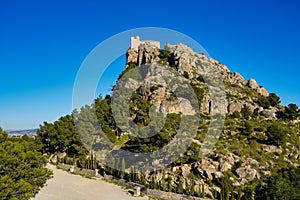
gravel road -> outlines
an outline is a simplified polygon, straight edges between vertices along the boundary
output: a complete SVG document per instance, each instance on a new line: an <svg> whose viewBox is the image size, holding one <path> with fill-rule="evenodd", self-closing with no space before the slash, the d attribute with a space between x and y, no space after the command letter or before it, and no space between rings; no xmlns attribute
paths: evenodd
<svg viewBox="0 0 300 200"><path fill-rule="evenodd" d="M147 200L147 197L135 197L131 196L125 192L122 188L113 184L97 179L96 180L92 179L84 178L78 175L74 175L59 169L52 165L47 165L47 168L53 171L54 178L48 180L45 187L43 187L33 200L90 200L88 199L95 200Z"/></svg>

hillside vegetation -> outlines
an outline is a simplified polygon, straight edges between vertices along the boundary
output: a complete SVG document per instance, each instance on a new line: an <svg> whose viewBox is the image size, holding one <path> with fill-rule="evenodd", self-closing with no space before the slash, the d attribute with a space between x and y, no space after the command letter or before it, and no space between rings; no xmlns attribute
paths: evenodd
<svg viewBox="0 0 300 200"><path fill-rule="evenodd" d="M0 199L5 200L25 200L29 199L37 194L40 188L43 187L47 179L51 177L52 173L48 170L44 168L48 160L39 152L40 148L40 143L29 137L25 135L21 138L8 138L8 134L0 128L0 195Z"/></svg>
<svg viewBox="0 0 300 200"><path fill-rule="evenodd" d="M126 160L115 152L120 149L137 153L153 152L163 147L171 141L177 133L184 113L194 113L187 102L184 111L174 105L179 101L177 96L165 86L161 78L162 73L158 73L150 69L143 78L146 84L136 89L131 95L129 107L130 118L139 127L144 127L150 124L151 120L149 113L153 105L158 105L163 112L166 120L161 129L154 135L150 137L137 137L127 131L123 131L124 124L117 124L112 113L112 97L108 95L104 98L100 97L96 99L92 105L87 105L69 115L62 117L54 123L45 123L41 125L37 133L37 140L43 144L40 151L56 157L56 162L62 162L88 168L95 168L97 162L94 156L95 152L105 152L113 143L114 147L111 152L106 152L107 158L111 160L110 166L104 166L107 173L125 179L145 185L145 187L194 196L221 199L300 199L299 163L300 147L300 130L299 117L300 111L297 105L293 104L286 106L280 105L280 97L273 93L268 93L266 89L258 85L254 79L246 80L239 74L230 72L227 67L215 60L206 58L203 54L197 54L183 44L177 45L168 45L162 50L142 46L137 50L131 49L127 50L127 61L125 70L120 74L119 79L132 69L143 64L156 63L176 71L188 80L198 99L200 115L200 122L197 133L188 149L176 160L161 170L152 172L139 169L140 164L137 160L135 168L128 164L133 161ZM226 108L226 116L222 133L212 151L205 157L198 157L210 124L211 119ZM225 104L214 106L212 102L212 98L209 94L209 89L217 91L225 90L226 99L221 99ZM209 77L207 71L219 69L224 87L218 85L214 77ZM178 91L184 94L185 88L181 85L177 85ZM136 79L141 78L139 74L134 74Z"/></svg>

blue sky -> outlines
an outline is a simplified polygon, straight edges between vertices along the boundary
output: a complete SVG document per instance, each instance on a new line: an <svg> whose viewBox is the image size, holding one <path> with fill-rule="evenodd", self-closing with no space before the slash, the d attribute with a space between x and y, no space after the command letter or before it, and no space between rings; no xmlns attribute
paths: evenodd
<svg viewBox="0 0 300 200"><path fill-rule="evenodd" d="M231 71L238 71L247 79L253 77L270 92L274 92L281 96L283 104L294 103L300 105L300 90L299 86L300 66L300 13L300 1L290 0L242 1L237 0L183 1L95 1L21 1L13 0L0 2L0 67L1 71L0 86L0 126L6 129L36 128L44 121L54 121L62 115L70 113L72 109L72 91L77 72L84 59L95 46L109 37L125 30L142 27L162 27L176 30L189 36L201 44L213 58L228 66ZM120 59L114 63L116 67L108 75L104 84L99 86L99 91L107 91L110 84L107 80L113 81L114 77L120 72L124 60Z"/></svg>

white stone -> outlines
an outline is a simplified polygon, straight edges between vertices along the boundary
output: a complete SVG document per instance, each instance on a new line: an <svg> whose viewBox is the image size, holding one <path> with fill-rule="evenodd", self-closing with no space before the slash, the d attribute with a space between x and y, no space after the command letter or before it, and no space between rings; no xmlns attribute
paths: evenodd
<svg viewBox="0 0 300 200"><path fill-rule="evenodd" d="M138 50L138 47L142 44L149 44L147 45L155 47L159 49L160 49L160 43L159 41L145 40L140 40L140 37L138 36L134 37L131 37L130 42L130 48L133 49Z"/></svg>

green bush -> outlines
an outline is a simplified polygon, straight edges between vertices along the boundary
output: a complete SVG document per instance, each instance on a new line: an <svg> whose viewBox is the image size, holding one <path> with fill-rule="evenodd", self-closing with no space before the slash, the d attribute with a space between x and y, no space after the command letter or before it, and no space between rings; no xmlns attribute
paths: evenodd
<svg viewBox="0 0 300 200"><path fill-rule="evenodd" d="M284 115L287 119L292 120L293 120L297 119L300 115L300 111L299 107L295 104L290 104L286 107L285 108Z"/></svg>
<svg viewBox="0 0 300 200"><path fill-rule="evenodd" d="M234 118L240 118L241 116L240 112L236 111L235 111L230 115Z"/></svg>
<svg viewBox="0 0 300 200"><path fill-rule="evenodd" d="M252 113L249 107L248 106L244 106L241 110L241 114L244 119L249 119L251 117Z"/></svg>
<svg viewBox="0 0 300 200"><path fill-rule="evenodd" d="M270 102L268 98L264 96L260 96L257 101L258 105L266 109L268 109L270 106L271 105Z"/></svg>
<svg viewBox="0 0 300 200"><path fill-rule="evenodd" d="M268 127L267 130L266 135L268 138L268 140L270 143L278 146L284 144L286 141L287 134L287 130L282 124L274 123Z"/></svg>
<svg viewBox="0 0 300 200"><path fill-rule="evenodd" d="M279 97L274 93L270 93L268 97L268 99L270 103L270 105L274 107L279 106L279 105L281 101L280 102L280 97Z"/></svg>
<svg viewBox="0 0 300 200"><path fill-rule="evenodd" d="M254 127L253 123L252 123L248 121L247 120L244 124L244 128L242 129L242 133L247 136L248 136L252 133L254 132Z"/></svg>
<svg viewBox="0 0 300 200"><path fill-rule="evenodd" d="M0 199L6 200L10 199L15 200L19 199L26 200L34 197L36 193L38 193L39 189L44 186L48 178L50 178L52 173L48 169L44 168L47 162L46 158L42 156L41 152L37 152L37 145L34 139L27 137L22 138L8 138L0 144ZM3 134L0 128L0 135Z"/></svg>
<svg viewBox="0 0 300 200"><path fill-rule="evenodd" d="M189 75L188 72L184 71L183 76L187 79L189 79Z"/></svg>
<svg viewBox="0 0 300 200"><path fill-rule="evenodd" d="M256 193L255 199L260 200L293 200L300 199L300 167L295 168L294 166L288 166L287 168L283 168L279 170L278 170L276 174L270 177L269 177L263 182L257 186L255 190L255 195Z"/></svg>

